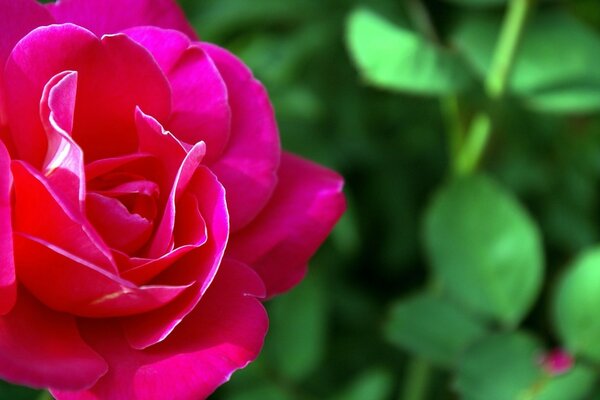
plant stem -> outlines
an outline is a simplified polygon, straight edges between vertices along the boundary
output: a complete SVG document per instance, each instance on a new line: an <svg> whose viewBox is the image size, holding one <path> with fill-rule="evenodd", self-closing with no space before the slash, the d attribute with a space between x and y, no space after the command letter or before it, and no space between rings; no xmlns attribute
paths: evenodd
<svg viewBox="0 0 600 400"><path fill-rule="evenodd" d="M453 166L453 172L457 172L458 159L463 143L465 129L461 119L459 103L456 95L450 95L441 99L440 105L446 126L445 130L447 134L448 147L448 151L451 165Z"/></svg>
<svg viewBox="0 0 600 400"><path fill-rule="evenodd" d="M485 80L486 93L491 100L496 101L503 97L507 89L511 70L514 64L515 58L532 0L510 0L488 74ZM492 131L492 122L489 113L481 112L473 120L468 135L454 166L455 172L460 175L469 174L477 168L484 153Z"/></svg>
<svg viewBox="0 0 600 400"><path fill-rule="evenodd" d="M431 374L431 368L428 362L421 358L413 358L410 362L405 380L401 400L422 400L426 399L429 378Z"/></svg>
<svg viewBox="0 0 600 400"><path fill-rule="evenodd" d="M455 172L460 175L465 175L475 170L477 167L482 157L491 134L491 119L488 114L483 112L476 115L472 122L468 133L467 138L462 147L458 157L455 161Z"/></svg>
<svg viewBox="0 0 600 400"><path fill-rule="evenodd" d="M525 25L530 4L532 0L511 0L509 4L498 42L493 57L491 67L487 76L486 83L486 91L488 95L492 100L496 100L502 97L506 90L509 76L513 65L517 50Z"/></svg>

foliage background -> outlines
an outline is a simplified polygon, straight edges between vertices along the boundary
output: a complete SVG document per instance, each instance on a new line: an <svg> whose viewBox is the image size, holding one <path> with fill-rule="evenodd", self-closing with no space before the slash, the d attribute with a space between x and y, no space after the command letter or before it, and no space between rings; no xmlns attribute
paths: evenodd
<svg viewBox="0 0 600 400"><path fill-rule="evenodd" d="M503 97L491 96L485 82L508 3L502 0L284 0L180 0L203 40L218 43L240 56L268 88L277 113L284 148L340 171L345 176L349 210L311 264L308 277L298 288L267 303L272 325L261 357L214 394L215 400L375 400L402 399L559 400L600 399L600 386L596 383L600 362L600 254L595 250L599 239L600 125L600 3L596 0L546 1L510 0L531 8ZM482 114L491 122L491 134L477 172L455 173L462 156L469 158L469 126ZM541 365L540 357L554 347L568 350L575 358L575 367L559 375ZM46 394L0 383L0 399L42 399Z"/></svg>

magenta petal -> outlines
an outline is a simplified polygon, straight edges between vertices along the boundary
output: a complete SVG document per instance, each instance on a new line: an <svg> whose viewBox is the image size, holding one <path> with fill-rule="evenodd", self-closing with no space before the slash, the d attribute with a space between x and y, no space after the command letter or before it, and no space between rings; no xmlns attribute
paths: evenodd
<svg viewBox="0 0 600 400"><path fill-rule="evenodd" d="M2 34L0 34L0 125L3 125L6 121L5 101L2 94L4 81L3 74L5 62L8 56L17 42L30 31L39 26L46 25L54 23L54 19L46 9L34 0L0 0L0 27L2 27Z"/></svg>
<svg viewBox="0 0 600 400"><path fill-rule="evenodd" d="M148 25L179 30L193 39L197 39L197 35L186 19L185 15L174 0L59 0L54 4L46 5L59 23L72 22L89 29L98 35L120 32L131 27Z"/></svg>
<svg viewBox="0 0 600 400"><path fill-rule="evenodd" d="M166 341L143 351L133 350L115 327L91 323L82 327L86 340L101 354L105 357L110 367L109 371L91 390L77 393L53 390L52 394L59 400L107 399L120 400L165 400L165 393L171 399L190 400L205 399L220 385L227 381L235 370L242 368L255 358L261 349L268 324L266 312L257 298L264 294L264 287L254 272L244 265L233 262L224 262L214 282L196 308Z"/></svg>
<svg viewBox="0 0 600 400"><path fill-rule="evenodd" d="M90 32L78 26L68 24L42 27L31 32L16 45L7 62L5 73L6 92L11 101L7 105L7 116L11 134L19 157L37 167L41 166L46 154L46 135L38 116L39 103L45 85L55 75L65 71L78 71L77 104L72 133L73 138L83 150L88 161L137 152L137 137L135 128L134 113L136 106L158 119L165 119L170 115L171 97L169 83L150 53L123 34L103 37L101 41Z"/></svg>
<svg viewBox="0 0 600 400"><path fill-rule="evenodd" d="M71 316L53 311L45 307L29 295L26 290L20 290L17 303L10 313L0 318L0 377L11 382L39 388L51 387L63 390L82 390L92 386L108 370L104 360L83 341L79 334L75 319Z"/></svg>
<svg viewBox="0 0 600 400"><path fill-rule="evenodd" d="M72 213L70 209L47 183L45 178L27 164L19 161L12 161L12 168L14 179L14 220L13 224L15 232L24 233L49 242L62 248L108 271L116 272L116 266L111 253L93 228L81 215Z"/></svg>
<svg viewBox="0 0 600 400"><path fill-rule="evenodd" d="M170 187L175 179L179 169L187 153L180 141L169 132L164 129L158 121L151 116L145 114L140 108L136 108L135 115L136 128L139 140L139 151L142 153L151 154L161 162L164 173L160 178L159 186L164 190L161 193L161 203L166 202L169 193L166 189Z"/></svg>
<svg viewBox="0 0 600 400"><path fill-rule="evenodd" d="M204 156L206 149L204 143L202 142L193 147L182 162L175 177L165 208L164 212L148 252L148 258L156 258L172 250L174 246L174 239L173 234L176 217L176 202L183 192L199 166Z"/></svg>
<svg viewBox="0 0 600 400"><path fill-rule="evenodd" d="M177 138L190 145L203 141L207 144L207 152L205 162L210 163L218 158L224 149L229 139L230 117L227 89L225 84L212 60L197 43L192 44L188 38L176 31L166 30L154 27L138 27L126 31L126 34L150 51L158 62L170 83L173 95L173 103L171 116L166 126Z"/></svg>
<svg viewBox="0 0 600 400"><path fill-rule="evenodd" d="M279 172L279 183L272 198L263 211L248 227L232 236L226 256L245 262L257 271L265 283L269 296L285 291L296 284L304 275L307 262L327 236L345 209L345 201L342 193L343 179L334 172L290 154L284 154Z"/></svg>
<svg viewBox="0 0 600 400"><path fill-rule="evenodd" d="M151 236L153 226L152 222L135 213L131 213L119 200L114 198L95 193L89 193L87 197L86 208L88 218L95 228L102 236L105 242L112 248L129 254L133 254L142 247Z"/></svg>
<svg viewBox="0 0 600 400"><path fill-rule="evenodd" d="M54 23L54 19L50 13L41 5L34 0L0 0L0 25L2 28L2 35L0 35L0 65L2 65L16 43L29 32L39 26L48 25Z"/></svg>
<svg viewBox="0 0 600 400"><path fill-rule="evenodd" d="M135 348L145 348L165 339L187 314L192 311L211 283L220 265L227 244L229 229L224 190L214 175L205 167L199 166L191 178L181 198L191 195L195 197L200 214L205 221L207 233L207 241L200 247L192 250L163 272L156 280L162 283L174 285L192 280L196 280L199 284L194 286L186 293L167 306L153 312L130 319L125 323L126 335L131 345ZM141 266L138 272L143 274L146 268L152 268L153 273L155 265Z"/></svg>
<svg viewBox="0 0 600 400"><path fill-rule="evenodd" d="M53 189L60 194L64 202L68 204L74 213L82 213L85 196L85 180L83 152L70 136L73 128L73 122L77 89L77 72L67 71L54 76L47 84L44 89L40 109L41 119L47 134L48 142L48 148L45 160L43 164L43 171Z"/></svg>
<svg viewBox="0 0 600 400"><path fill-rule="evenodd" d="M90 317L103 317L124 316L147 312L161 307L173 300L187 289L191 285L179 286L144 286L139 288L47 242L24 235L15 235L15 257L19 266L18 275L19 279L34 296L53 309L68 312L75 315Z"/></svg>
<svg viewBox="0 0 600 400"><path fill-rule="evenodd" d="M30 33L17 44L8 59L4 75L7 97L11 99L7 104L7 114L10 130L19 158L27 161L36 166L40 166L47 153L46 134L39 117L40 100L45 86L51 78L60 73L69 70L76 70L75 66L80 55L88 56L100 47L98 39L90 32L78 27L67 25L59 26L54 25L36 29Z"/></svg>
<svg viewBox="0 0 600 400"><path fill-rule="evenodd" d="M8 153L1 140L0 143L0 255L0 315L4 315L11 310L15 303L16 299L15 265L14 262L11 211L12 176L10 167L11 161Z"/></svg>
<svg viewBox="0 0 600 400"><path fill-rule="evenodd" d="M254 79L249 69L238 59L225 50L211 44L202 44L203 48L213 60L227 85L231 110L231 134L228 146L221 157L211 167L226 189L230 213L232 232L240 229L252 220L266 204L272 193L277 179L276 173L280 160L280 149L279 136L273 110L264 87Z"/></svg>

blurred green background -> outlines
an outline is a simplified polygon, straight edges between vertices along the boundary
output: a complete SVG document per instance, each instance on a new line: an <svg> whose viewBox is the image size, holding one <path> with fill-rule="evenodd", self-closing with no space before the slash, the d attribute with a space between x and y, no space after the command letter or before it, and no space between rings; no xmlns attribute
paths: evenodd
<svg viewBox="0 0 600 400"><path fill-rule="evenodd" d="M276 109L284 148L340 171L346 179L347 213L311 263L309 275L299 287L267 303L271 325L261 357L211 396L217 400L389 400L461 399L484 400L561 400L600 399L600 258L599 241L600 123L600 2L596 0L537 1L519 0L372 0L181 0L182 6L203 39L224 46L242 58L266 86ZM563 349L575 359L568 371L560 374L542 361L551 349ZM44 394L1 384L0 399L33 399Z"/></svg>

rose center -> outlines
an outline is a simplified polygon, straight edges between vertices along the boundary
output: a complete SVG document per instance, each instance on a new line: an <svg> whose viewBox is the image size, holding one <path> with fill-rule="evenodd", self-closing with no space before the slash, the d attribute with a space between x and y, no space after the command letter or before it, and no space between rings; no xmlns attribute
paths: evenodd
<svg viewBox="0 0 600 400"><path fill-rule="evenodd" d="M159 187L155 182L149 181L135 174L125 173L114 173L99 177L88 183L88 188L86 202L86 210L88 218L107 244L112 248L131 256L139 252L147 243L153 233L158 209L157 202L160 194Z"/></svg>

